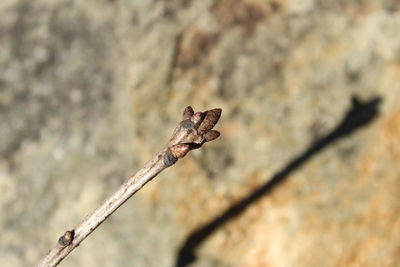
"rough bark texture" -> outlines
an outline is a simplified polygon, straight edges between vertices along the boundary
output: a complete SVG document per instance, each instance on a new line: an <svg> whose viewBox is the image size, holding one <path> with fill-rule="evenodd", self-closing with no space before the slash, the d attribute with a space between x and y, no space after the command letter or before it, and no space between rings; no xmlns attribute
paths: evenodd
<svg viewBox="0 0 400 267"><path fill-rule="evenodd" d="M33 266L67 229L71 229L157 151L168 136L183 108L188 104L199 110L217 106L225 111L220 127L223 138L203 151L195 152L142 191L113 215L94 234L63 262L63 266L170 266L178 265L213 266L397 266L400 260L400 170L400 3L394 0L366 1L291 0L141 1L4 0L0 5L0 260L9 266Z"/></svg>

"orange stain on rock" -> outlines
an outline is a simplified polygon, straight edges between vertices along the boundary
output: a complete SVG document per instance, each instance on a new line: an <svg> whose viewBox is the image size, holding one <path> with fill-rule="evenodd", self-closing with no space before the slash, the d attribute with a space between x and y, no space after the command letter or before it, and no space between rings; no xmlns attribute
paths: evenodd
<svg viewBox="0 0 400 267"><path fill-rule="evenodd" d="M398 109L398 110L388 117L384 124L383 131L383 135L387 144L389 151L396 161L400 161L400 109Z"/></svg>
<svg viewBox="0 0 400 267"><path fill-rule="evenodd" d="M374 158L367 156L361 161L360 172L362 176L368 176L372 175L375 171L376 167L376 163L374 159Z"/></svg>
<svg viewBox="0 0 400 267"><path fill-rule="evenodd" d="M238 135L242 132L243 128L243 126L237 122L233 121L229 121L224 123L221 129L221 134L226 137L233 137Z"/></svg>
<svg viewBox="0 0 400 267"><path fill-rule="evenodd" d="M192 160L185 160L187 161L182 161L181 168L184 174L183 177L189 177L194 174L195 168Z"/></svg>

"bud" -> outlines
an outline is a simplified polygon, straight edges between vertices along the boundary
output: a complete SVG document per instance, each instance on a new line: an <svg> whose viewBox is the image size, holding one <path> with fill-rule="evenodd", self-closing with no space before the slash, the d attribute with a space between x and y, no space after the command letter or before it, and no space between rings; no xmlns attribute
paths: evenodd
<svg viewBox="0 0 400 267"><path fill-rule="evenodd" d="M63 247L65 247L71 244L74 238L75 233L74 230L70 230L72 231L66 231L63 236L60 237L57 243Z"/></svg>
<svg viewBox="0 0 400 267"><path fill-rule="evenodd" d="M198 131L201 135L202 134L206 133L213 128L218 121L221 115L222 109L218 108L214 109L206 111L206 115L203 120L201 124L198 129Z"/></svg>
<svg viewBox="0 0 400 267"><path fill-rule="evenodd" d="M194 112L191 106L187 106L184 111L183 114L183 119L181 120L186 120L190 119L190 118L194 113Z"/></svg>
<svg viewBox="0 0 400 267"><path fill-rule="evenodd" d="M199 127L200 124L202 119L203 113L201 112L196 112L195 114L191 116L191 120L194 124L195 128Z"/></svg>
<svg viewBox="0 0 400 267"><path fill-rule="evenodd" d="M214 140L220 136L220 132L219 132L215 130L210 130L212 131L207 132L204 136L206 140L206 142L208 142Z"/></svg>
<svg viewBox="0 0 400 267"><path fill-rule="evenodd" d="M183 158L190 150L190 145L185 143L181 143L183 144L178 144L171 147L170 148L171 154L176 158Z"/></svg>

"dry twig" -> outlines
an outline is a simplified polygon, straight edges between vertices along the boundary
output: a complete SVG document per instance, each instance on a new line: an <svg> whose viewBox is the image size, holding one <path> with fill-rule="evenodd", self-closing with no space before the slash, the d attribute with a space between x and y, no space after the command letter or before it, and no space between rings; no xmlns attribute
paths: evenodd
<svg viewBox="0 0 400 267"><path fill-rule="evenodd" d="M162 171L175 163L179 158L183 158L190 150L199 148L206 142L216 139L221 134L217 131L211 130L215 125L219 119L221 114L221 109L214 109L203 112L195 113L189 105L183 112L183 118L176 128L171 138L164 148L142 168L138 172L132 176L113 194L106 200L91 214L84 219L78 226L71 230L66 231L64 235L60 237L56 245L41 261L37 266L55 266L62 260L92 232L109 216L143 186Z"/></svg>

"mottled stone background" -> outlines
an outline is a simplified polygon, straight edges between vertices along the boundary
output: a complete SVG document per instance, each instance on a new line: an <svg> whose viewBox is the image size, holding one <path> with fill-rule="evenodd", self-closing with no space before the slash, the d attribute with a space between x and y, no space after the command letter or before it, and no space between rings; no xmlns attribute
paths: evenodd
<svg viewBox="0 0 400 267"><path fill-rule="evenodd" d="M124 205L75 250L60 266L218 266L400 266L400 0L198 0L141 1L113 0L1 0L0 5L0 266L32 266L53 246L60 235L77 224L155 153L169 137L185 106L192 105L196 110L223 107L223 116L217 128L223 134L219 139L206 145L160 175Z"/></svg>

